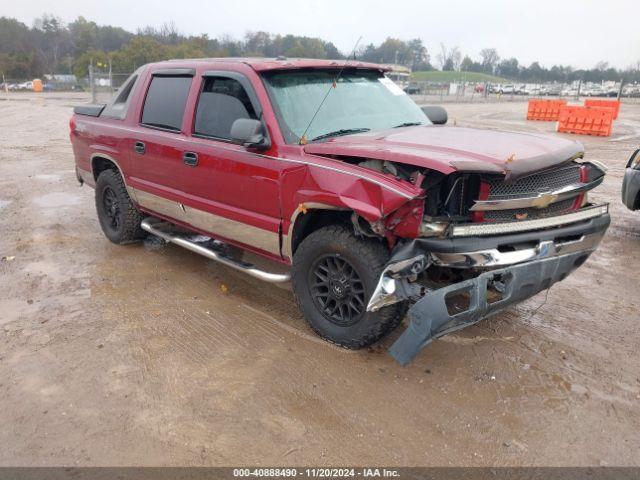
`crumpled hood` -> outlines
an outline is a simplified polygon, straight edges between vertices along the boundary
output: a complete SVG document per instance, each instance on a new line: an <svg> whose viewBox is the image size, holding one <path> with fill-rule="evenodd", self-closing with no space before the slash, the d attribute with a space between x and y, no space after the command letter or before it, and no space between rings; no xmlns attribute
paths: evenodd
<svg viewBox="0 0 640 480"><path fill-rule="evenodd" d="M584 149L581 143L548 135L487 130L448 126L416 126L338 137L325 142L304 145L304 151L309 154L357 157L392 161L437 170L446 174L456 171L497 173L506 175L508 180L514 180L524 175L533 173L582 155Z"/></svg>

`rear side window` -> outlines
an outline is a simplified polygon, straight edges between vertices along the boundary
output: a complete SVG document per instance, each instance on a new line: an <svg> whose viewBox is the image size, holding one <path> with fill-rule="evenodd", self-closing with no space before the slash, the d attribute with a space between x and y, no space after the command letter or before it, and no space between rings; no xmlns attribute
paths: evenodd
<svg viewBox="0 0 640 480"><path fill-rule="evenodd" d="M138 75L134 72L118 90L114 95L112 100L105 108L101 114L102 117L125 119L129 103L132 96L131 93L138 79Z"/></svg>
<svg viewBox="0 0 640 480"><path fill-rule="evenodd" d="M204 83L197 107L193 134L222 139L231 139L230 133L233 122L238 119L257 119L256 113L244 87L235 79L223 77L205 77Z"/></svg>
<svg viewBox="0 0 640 480"><path fill-rule="evenodd" d="M154 76L149 87L143 109L141 124L176 131L180 131L192 77L182 76Z"/></svg>

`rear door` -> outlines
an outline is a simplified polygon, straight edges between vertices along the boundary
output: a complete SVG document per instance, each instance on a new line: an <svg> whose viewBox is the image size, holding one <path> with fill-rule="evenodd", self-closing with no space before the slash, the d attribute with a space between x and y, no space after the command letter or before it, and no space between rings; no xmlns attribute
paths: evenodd
<svg viewBox="0 0 640 480"><path fill-rule="evenodd" d="M182 175L184 167L183 153L185 149L186 136L183 130L185 110L195 71L191 69L164 69L151 72L151 76L141 109L138 123L133 128L131 145L130 164L131 176L129 180L131 185L135 190L136 199L141 207L177 220L186 221L183 205L185 195Z"/></svg>

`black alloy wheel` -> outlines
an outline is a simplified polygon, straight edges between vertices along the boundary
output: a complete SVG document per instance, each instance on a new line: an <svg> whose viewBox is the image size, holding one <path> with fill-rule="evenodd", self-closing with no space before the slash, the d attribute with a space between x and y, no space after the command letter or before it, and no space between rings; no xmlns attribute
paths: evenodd
<svg viewBox="0 0 640 480"><path fill-rule="evenodd" d="M381 240L359 236L350 224L332 224L320 228L307 235L295 250L292 268L292 284L295 297L305 319L311 328L322 337L345 348L356 349L369 346L382 338L399 325L407 309L406 301L386 306L376 311L367 311L367 304L389 259L389 249Z"/></svg>
<svg viewBox="0 0 640 480"><path fill-rule="evenodd" d="M336 254L329 254L320 257L310 271L309 280L310 288L314 302L325 318L339 326L349 326L358 322L366 308L365 289L360 276L353 266L344 258Z"/></svg>
<svg viewBox="0 0 640 480"><path fill-rule="evenodd" d="M116 232L119 228L120 224L122 223L120 210L117 196L110 186L106 186L103 191L102 196L103 208L108 221L108 226Z"/></svg>

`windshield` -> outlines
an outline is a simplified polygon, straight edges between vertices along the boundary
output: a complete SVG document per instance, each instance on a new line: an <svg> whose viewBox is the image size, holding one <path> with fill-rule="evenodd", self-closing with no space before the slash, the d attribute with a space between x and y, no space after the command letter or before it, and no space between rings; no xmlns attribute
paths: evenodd
<svg viewBox="0 0 640 480"><path fill-rule="evenodd" d="M317 141L334 136L356 133L371 130L381 130L399 126L429 124L429 120L419 107L395 84L379 72L371 70L352 70L343 71L336 87L331 91L317 114L305 136L308 141ZM287 143L299 143L300 139L337 75L337 70L318 70L308 71L295 71L274 72L264 75L265 82L285 139Z"/></svg>

